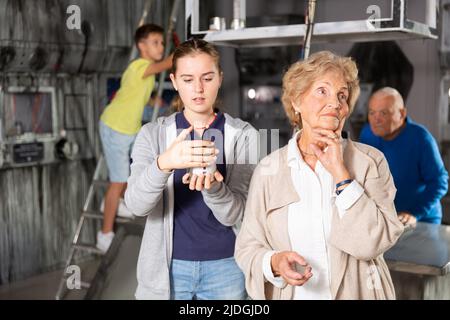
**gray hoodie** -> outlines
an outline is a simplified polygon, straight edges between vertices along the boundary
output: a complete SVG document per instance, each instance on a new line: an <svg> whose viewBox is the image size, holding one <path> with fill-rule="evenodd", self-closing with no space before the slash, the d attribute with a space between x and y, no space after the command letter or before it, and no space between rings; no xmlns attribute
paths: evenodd
<svg viewBox="0 0 450 320"><path fill-rule="evenodd" d="M131 171L125 196L126 206L137 216L147 216L146 224L140 250L137 268L138 287L135 295L137 299L170 299L170 293L169 272L172 254L174 193L173 188L173 173L162 172L157 165L157 156L165 151L173 142L177 135L175 115L159 118L156 123L149 123L142 127L133 146ZM211 189L201 191L205 202L219 222L226 226L233 226L235 233L242 220L249 185L253 171L259 159L259 139L257 131L249 124L225 114L224 139L224 150L226 161L226 172L225 183L217 183Z"/></svg>

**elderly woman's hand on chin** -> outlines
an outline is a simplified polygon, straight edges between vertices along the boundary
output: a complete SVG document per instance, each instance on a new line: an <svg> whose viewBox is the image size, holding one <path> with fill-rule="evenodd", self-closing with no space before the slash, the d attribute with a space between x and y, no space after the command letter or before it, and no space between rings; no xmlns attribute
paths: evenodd
<svg viewBox="0 0 450 320"><path fill-rule="evenodd" d="M311 143L310 146L318 159L327 171L332 175L336 182L339 182L345 180L350 179L350 175L345 165L344 166L343 153L341 139L341 130L334 131L329 129L315 128L312 133L313 138L325 147L322 150L316 143Z"/></svg>

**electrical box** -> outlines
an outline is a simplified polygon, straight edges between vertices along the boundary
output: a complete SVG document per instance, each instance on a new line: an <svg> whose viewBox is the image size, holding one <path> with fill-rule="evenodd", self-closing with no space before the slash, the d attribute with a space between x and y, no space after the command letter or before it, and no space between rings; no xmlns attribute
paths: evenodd
<svg viewBox="0 0 450 320"><path fill-rule="evenodd" d="M0 94L0 120L1 124L0 141L1 149L0 158L0 167L5 166L10 166L14 167L35 164L41 164L55 162L55 145L59 138L55 88L51 87L38 87L34 88L17 86L1 87Z"/></svg>

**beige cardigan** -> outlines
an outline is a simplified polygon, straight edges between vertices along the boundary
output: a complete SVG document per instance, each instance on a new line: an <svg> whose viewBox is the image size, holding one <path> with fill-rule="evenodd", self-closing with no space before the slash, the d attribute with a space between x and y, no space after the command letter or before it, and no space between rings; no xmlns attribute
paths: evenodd
<svg viewBox="0 0 450 320"><path fill-rule="evenodd" d="M365 192L341 219L335 207L333 209L329 244L331 271L331 291L333 299L395 299L394 287L386 264L383 258L383 253L393 246L403 232L404 227L397 217L394 201L396 190L386 161L382 153L375 148L348 140L344 153L344 162L352 177L364 188ZM291 250L287 224L289 204L301 201L293 186L290 170L287 163L287 145L263 159L254 172L249 190L243 224L236 241L235 257L238 264L245 274L247 291L252 299L293 299L293 286L287 285L281 289L275 287L264 279L262 264L265 253L271 250L282 251Z"/></svg>

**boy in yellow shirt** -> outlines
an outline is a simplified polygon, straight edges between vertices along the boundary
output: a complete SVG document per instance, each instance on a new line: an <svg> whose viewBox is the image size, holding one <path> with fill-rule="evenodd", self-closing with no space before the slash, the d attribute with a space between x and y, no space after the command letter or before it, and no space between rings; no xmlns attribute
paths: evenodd
<svg viewBox="0 0 450 320"><path fill-rule="evenodd" d="M97 233L97 248L105 252L108 250L114 236L113 227L117 208L124 206L122 198L126 188L126 184L130 171L130 154L136 135L141 127L144 108L148 101L155 84L155 74L172 67L172 55L162 60L164 52L163 29L159 26L152 24L146 24L136 29L134 40L139 51L140 57L129 64L121 79L121 86L113 100L104 110L99 120L100 136L109 174L110 183L105 195L104 210L104 218L102 230Z"/></svg>

